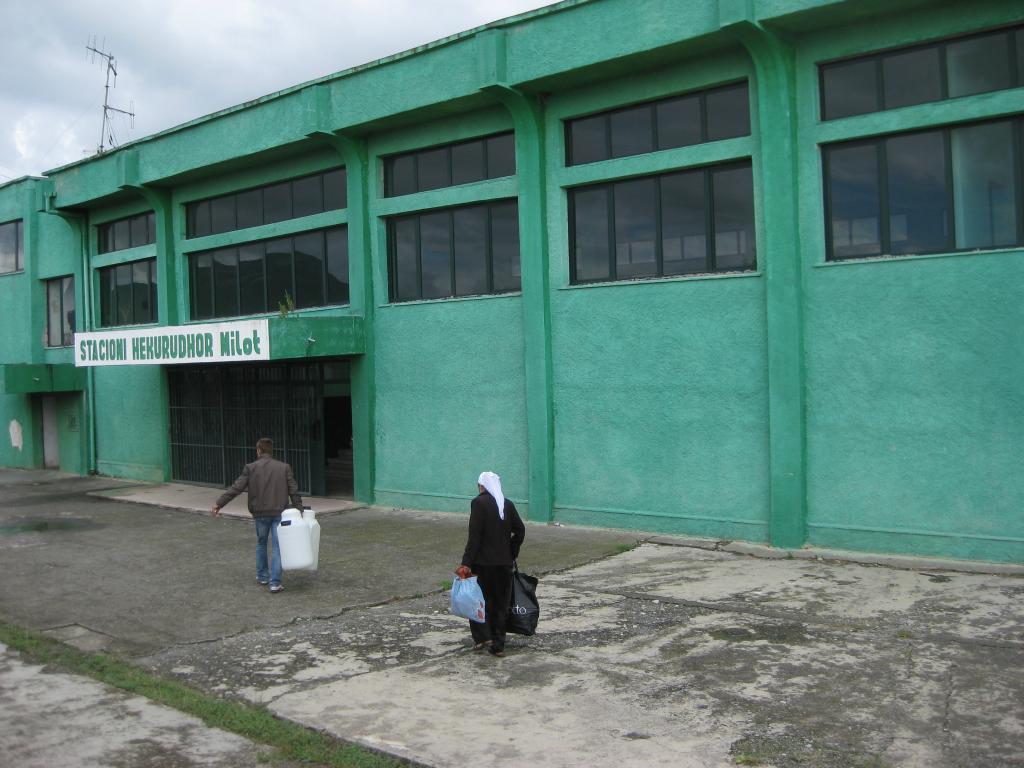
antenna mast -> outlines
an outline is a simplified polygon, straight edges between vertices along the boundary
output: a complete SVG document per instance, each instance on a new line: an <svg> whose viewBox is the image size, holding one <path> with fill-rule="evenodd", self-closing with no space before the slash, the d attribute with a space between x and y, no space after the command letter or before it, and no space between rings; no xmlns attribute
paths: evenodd
<svg viewBox="0 0 1024 768"><path fill-rule="evenodd" d="M92 55L93 61L97 55L106 61L106 81L100 142L96 154L101 154L105 151L108 140L112 149L115 143L110 113L116 113L124 115L130 118L132 128L134 128L134 119L133 102L128 111L114 107L109 104L109 89L116 86L117 71L116 66L116 60L112 53L104 52L95 46L95 37L88 42L86 48ZM111 81L111 74L113 74L113 87Z"/></svg>

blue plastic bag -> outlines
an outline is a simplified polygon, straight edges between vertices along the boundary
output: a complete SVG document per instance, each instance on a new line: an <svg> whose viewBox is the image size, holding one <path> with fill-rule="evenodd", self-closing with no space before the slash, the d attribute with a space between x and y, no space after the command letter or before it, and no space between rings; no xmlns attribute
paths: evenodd
<svg viewBox="0 0 1024 768"><path fill-rule="evenodd" d="M482 592L479 586L476 575L465 579L456 578L452 584L450 605L452 614L465 618L478 623L486 623L485 603Z"/></svg>

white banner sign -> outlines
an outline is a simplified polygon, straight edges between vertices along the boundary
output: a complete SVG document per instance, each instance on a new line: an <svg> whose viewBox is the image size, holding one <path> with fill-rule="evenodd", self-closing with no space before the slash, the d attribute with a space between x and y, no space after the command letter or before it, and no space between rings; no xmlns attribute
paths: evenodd
<svg viewBox="0 0 1024 768"><path fill-rule="evenodd" d="M74 337L75 365L79 367L94 366L234 362L262 360L269 360L269 343L268 320L261 319L224 323L202 324L134 330L76 333Z"/></svg>

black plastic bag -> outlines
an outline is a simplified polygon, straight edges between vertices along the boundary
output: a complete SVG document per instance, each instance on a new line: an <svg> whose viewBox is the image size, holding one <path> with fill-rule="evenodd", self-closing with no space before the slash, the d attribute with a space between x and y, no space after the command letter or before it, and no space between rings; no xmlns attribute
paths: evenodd
<svg viewBox="0 0 1024 768"><path fill-rule="evenodd" d="M539 618L539 604L536 596L537 578L520 573L515 566L513 573L512 593L506 628L506 632L530 636L535 634Z"/></svg>

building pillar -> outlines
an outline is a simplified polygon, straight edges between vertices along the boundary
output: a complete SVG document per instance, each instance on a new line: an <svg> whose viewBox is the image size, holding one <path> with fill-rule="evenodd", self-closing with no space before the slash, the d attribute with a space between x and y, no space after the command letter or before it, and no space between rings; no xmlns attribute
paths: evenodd
<svg viewBox="0 0 1024 768"><path fill-rule="evenodd" d="M375 501L375 344L374 323L376 303L369 217L370 192L373 181L365 138L330 130L331 94L328 87L319 85L306 90L306 111L308 126L307 135L325 142L333 148L341 158L346 168L350 289L350 308L363 318L364 346L363 354L352 359L350 370L352 404L354 496L356 500L369 504Z"/></svg>
<svg viewBox="0 0 1024 768"><path fill-rule="evenodd" d="M766 278L766 305L769 417L770 501L769 542L776 547L797 548L807 542L805 365L803 343L803 297L799 219L795 58L791 45L753 20L749 5L733 5L741 18L723 20L723 28L733 33L749 53L754 67L753 87L757 97L757 156L753 159L759 176L760 199L765 241L758 255Z"/></svg>
<svg viewBox="0 0 1024 768"><path fill-rule="evenodd" d="M529 519L551 522L554 518L554 438L549 255L547 231L547 186L545 116L541 101L506 84L505 34L503 30L489 30L479 35L482 90L497 99L511 114L514 126L520 236L521 282L525 357L525 380L529 479Z"/></svg>

